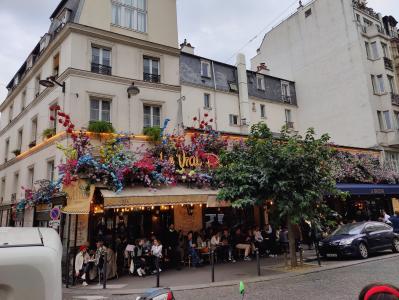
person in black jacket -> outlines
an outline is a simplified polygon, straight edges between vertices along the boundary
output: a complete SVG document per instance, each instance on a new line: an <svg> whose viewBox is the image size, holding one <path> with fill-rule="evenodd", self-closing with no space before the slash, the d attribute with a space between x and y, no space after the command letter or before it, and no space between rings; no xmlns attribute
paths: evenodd
<svg viewBox="0 0 399 300"><path fill-rule="evenodd" d="M140 277L146 275L146 270L145 272L146 266L145 252L144 245L144 239L140 239L136 241L136 244L132 253L132 257L135 269L136 269L137 273Z"/></svg>
<svg viewBox="0 0 399 300"><path fill-rule="evenodd" d="M239 228L237 228L232 238L232 246L236 249L243 250L245 251L244 256L244 260L249 261L252 259L249 257L251 250L251 245L247 239L247 237L241 233L241 229Z"/></svg>
<svg viewBox="0 0 399 300"><path fill-rule="evenodd" d="M178 250L179 240L179 233L175 230L174 225L175 224L171 224L168 231L166 232L165 243L164 242L170 261L171 268L172 267L176 267L178 270L180 267L180 254Z"/></svg>

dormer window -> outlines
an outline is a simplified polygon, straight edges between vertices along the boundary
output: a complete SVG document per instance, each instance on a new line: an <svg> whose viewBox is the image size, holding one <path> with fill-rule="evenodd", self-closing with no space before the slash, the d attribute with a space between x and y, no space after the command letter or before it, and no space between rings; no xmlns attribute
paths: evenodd
<svg viewBox="0 0 399 300"><path fill-rule="evenodd" d="M147 31L147 5L146 0L111 0L112 4L112 24L118 26L134 30L143 33Z"/></svg>
<svg viewBox="0 0 399 300"><path fill-rule="evenodd" d="M45 34L40 41L40 52L44 51L45 47L46 49L50 41L50 36L49 34Z"/></svg>
<svg viewBox="0 0 399 300"><path fill-rule="evenodd" d="M201 61L201 76L204 77L211 78L210 63L209 61Z"/></svg>
<svg viewBox="0 0 399 300"><path fill-rule="evenodd" d="M263 91L265 90L265 79L263 75L257 75L257 89Z"/></svg>

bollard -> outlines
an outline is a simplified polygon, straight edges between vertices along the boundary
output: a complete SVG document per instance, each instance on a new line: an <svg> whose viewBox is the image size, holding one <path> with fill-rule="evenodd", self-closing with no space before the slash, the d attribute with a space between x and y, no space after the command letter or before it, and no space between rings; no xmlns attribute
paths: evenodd
<svg viewBox="0 0 399 300"><path fill-rule="evenodd" d="M321 263L319 249L319 245L317 241L315 242L314 242L316 254L318 263L318 264L321 268Z"/></svg>
<svg viewBox="0 0 399 300"><path fill-rule="evenodd" d="M160 279L159 264L159 258L157 255L155 259L156 273L156 287L159 288L160 286Z"/></svg>
<svg viewBox="0 0 399 300"><path fill-rule="evenodd" d="M107 252L104 253L104 257L103 274L103 289L106 289L107 279Z"/></svg>
<svg viewBox="0 0 399 300"><path fill-rule="evenodd" d="M214 250L211 250L211 258L210 256L211 262L211 281L214 282L215 282L214 265Z"/></svg>
<svg viewBox="0 0 399 300"><path fill-rule="evenodd" d="M260 260L260 258L259 249L257 248L255 249L256 253L257 267L257 275L260 276L261 276Z"/></svg>

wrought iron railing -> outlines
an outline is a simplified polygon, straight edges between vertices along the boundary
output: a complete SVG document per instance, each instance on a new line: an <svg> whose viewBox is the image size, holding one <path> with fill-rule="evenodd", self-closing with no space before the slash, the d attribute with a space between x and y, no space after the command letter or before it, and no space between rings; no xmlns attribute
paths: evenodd
<svg viewBox="0 0 399 300"><path fill-rule="evenodd" d="M159 83L160 81L160 75L158 75L147 73L143 73L143 80L149 82Z"/></svg>
<svg viewBox="0 0 399 300"><path fill-rule="evenodd" d="M386 57L384 57L384 64L386 69L393 70L393 64L392 60Z"/></svg>
<svg viewBox="0 0 399 300"><path fill-rule="evenodd" d="M92 63L91 66L91 72L97 73L105 75L111 75L112 73L112 67L110 66L100 64Z"/></svg>
<svg viewBox="0 0 399 300"><path fill-rule="evenodd" d="M282 95L282 98L283 102L287 103L291 103L291 96L286 95Z"/></svg>
<svg viewBox="0 0 399 300"><path fill-rule="evenodd" d="M286 127L289 129L294 129L294 122L286 122Z"/></svg>
<svg viewBox="0 0 399 300"><path fill-rule="evenodd" d="M394 93L391 93L391 96L392 104L399 105L399 95Z"/></svg>

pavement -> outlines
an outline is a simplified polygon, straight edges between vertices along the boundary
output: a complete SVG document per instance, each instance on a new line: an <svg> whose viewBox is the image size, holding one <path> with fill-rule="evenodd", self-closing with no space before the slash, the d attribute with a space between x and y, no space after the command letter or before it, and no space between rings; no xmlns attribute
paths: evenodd
<svg viewBox="0 0 399 300"><path fill-rule="evenodd" d="M357 268L368 270L360 273L361 277L369 274L376 274L367 266L371 264L380 265L390 261L389 267L395 269L391 272L398 279L399 269L393 263L399 255L395 254L380 254L365 260L346 260L340 261L332 259L323 260L321 268L316 264L314 251L305 251L305 266L294 271L284 268L284 257L261 259L261 276L257 276L257 268L256 261L215 265L215 282L211 283L211 269L209 265L198 269L186 268L180 271L173 270L162 272L160 280L161 286L171 287L175 294L177 300L182 299L224 299L235 299L237 293L239 280L243 280L248 286L252 294L260 293L257 299L290 299L288 295L278 294L283 291L290 292L288 282L293 282L293 286L307 284L313 287L317 282L322 283L318 278L328 278L330 273L337 279L341 280L340 269L351 270ZM64 290L63 300L76 299L134 299L146 289L156 286L156 276L150 276L143 278L125 276L117 280L108 281L107 289L103 291L102 286L92 285L85 288L78 286ZM284 287L273 294L265 294L265 285L269 286L273 290L284 282ZM291 298L294 299L323 299L325 298L308 298L306 294L303 298ZM358 277L352 275L347 278L351 280ZM354 298L338 298L342 299L356 299ZM329 282L330 278L325 280Z"/></svg>

